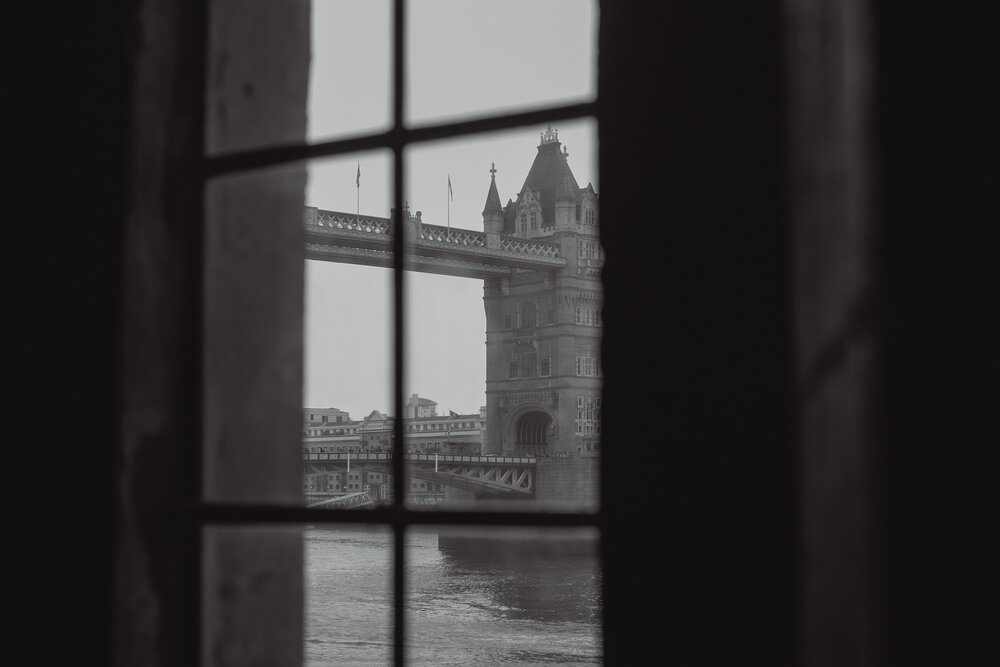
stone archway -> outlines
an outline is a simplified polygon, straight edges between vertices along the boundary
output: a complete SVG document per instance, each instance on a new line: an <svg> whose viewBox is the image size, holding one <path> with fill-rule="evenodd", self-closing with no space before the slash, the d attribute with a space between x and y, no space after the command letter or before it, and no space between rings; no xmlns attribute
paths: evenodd
<svg viewBox="0 0 1000 667"><path fill-rule="evenodd" d="M548 453L549 446L555 442L555 423L552 416L545 409L535 406L526 406L512 415L509 421L505 441L510 444L510 454L517 456L540 456Z"/></svg>

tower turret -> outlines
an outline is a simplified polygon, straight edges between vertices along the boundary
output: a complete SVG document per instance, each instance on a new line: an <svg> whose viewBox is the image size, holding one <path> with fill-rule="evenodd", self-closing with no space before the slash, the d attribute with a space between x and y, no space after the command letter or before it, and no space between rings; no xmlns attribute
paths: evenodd
<svg viewBox="0 0 1000 667"><path fill-rule="evenodd" d="M488 248L499 248L500 242L500 237L503 227L504 210L501 204L495 181L495 163L491 163L491 181L483 214L484 229L486 236L486 244Z"/></svg>

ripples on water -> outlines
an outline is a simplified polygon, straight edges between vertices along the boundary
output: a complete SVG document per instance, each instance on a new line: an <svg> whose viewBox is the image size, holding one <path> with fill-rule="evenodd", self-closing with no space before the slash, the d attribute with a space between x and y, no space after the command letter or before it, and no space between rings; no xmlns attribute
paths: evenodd
<svg viewBox="0 0 1000 667"><path fill-rule="evenodd" d="M414 529L407 535L407 664L470 667L478 665L600 665L600 575L594 548L585 553L548 552L533 542L497 541L477 550L439 542L437 529ZM379 528L338 526L305 531L306 565L306 667L323 667L393 664L392 622L392 534Z"/></svg>

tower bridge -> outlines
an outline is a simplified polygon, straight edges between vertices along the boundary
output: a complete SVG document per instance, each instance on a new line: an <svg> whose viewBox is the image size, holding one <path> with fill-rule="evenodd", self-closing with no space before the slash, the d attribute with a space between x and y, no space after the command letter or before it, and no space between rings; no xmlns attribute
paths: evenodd
<svg viewBox="0 0 1000 667"><path fill-rule="evenodd" d="M483 231L423 224L421 212L405 210L383 218L308 207L305 212L305 257L310 260L393 267L394 235L405 234L405 269L482 280L486 321L486 424L481 453L510 458L534 458L529 486L490 489L484 476L475 481L476 490L561 499L596 499L600 422L601 380L600 345L602 295L598 197L591 184L580 188L552 126L540 134L536 156L520 190L503 205L497 188L495 164L491 166L483 213ZM470 484L471 476L452 472L453 485Z"/></svg>

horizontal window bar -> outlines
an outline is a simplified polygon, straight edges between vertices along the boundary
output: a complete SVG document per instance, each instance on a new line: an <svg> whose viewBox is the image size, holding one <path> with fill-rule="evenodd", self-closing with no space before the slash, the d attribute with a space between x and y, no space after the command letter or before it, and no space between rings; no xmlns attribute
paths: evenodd
<svg viewBox="0 0 1000 667"><path fill-rule="evenodd" d="M403 129L393 129L383 132L318 143L272 147L205 158L200 167L201 178L209 178L246 170L263 168L286 163L371 149L389 147L512 128L580 117L596 115L597 102L585 102L568 105L562 105L534 110Z"/></svg>
<svg viewBox="0 0 1000 667"><path fill-rule="evenodd" d="M246 523L312 523L375 523L420 525L553 526L599 526L601 522L601 513L523 512L435 511L431 512L407 510L396 506L387 506L370 509L350 509L334 510L289 506L206 503L189 507L189 511L200 521L207 524Z"/></svg>

